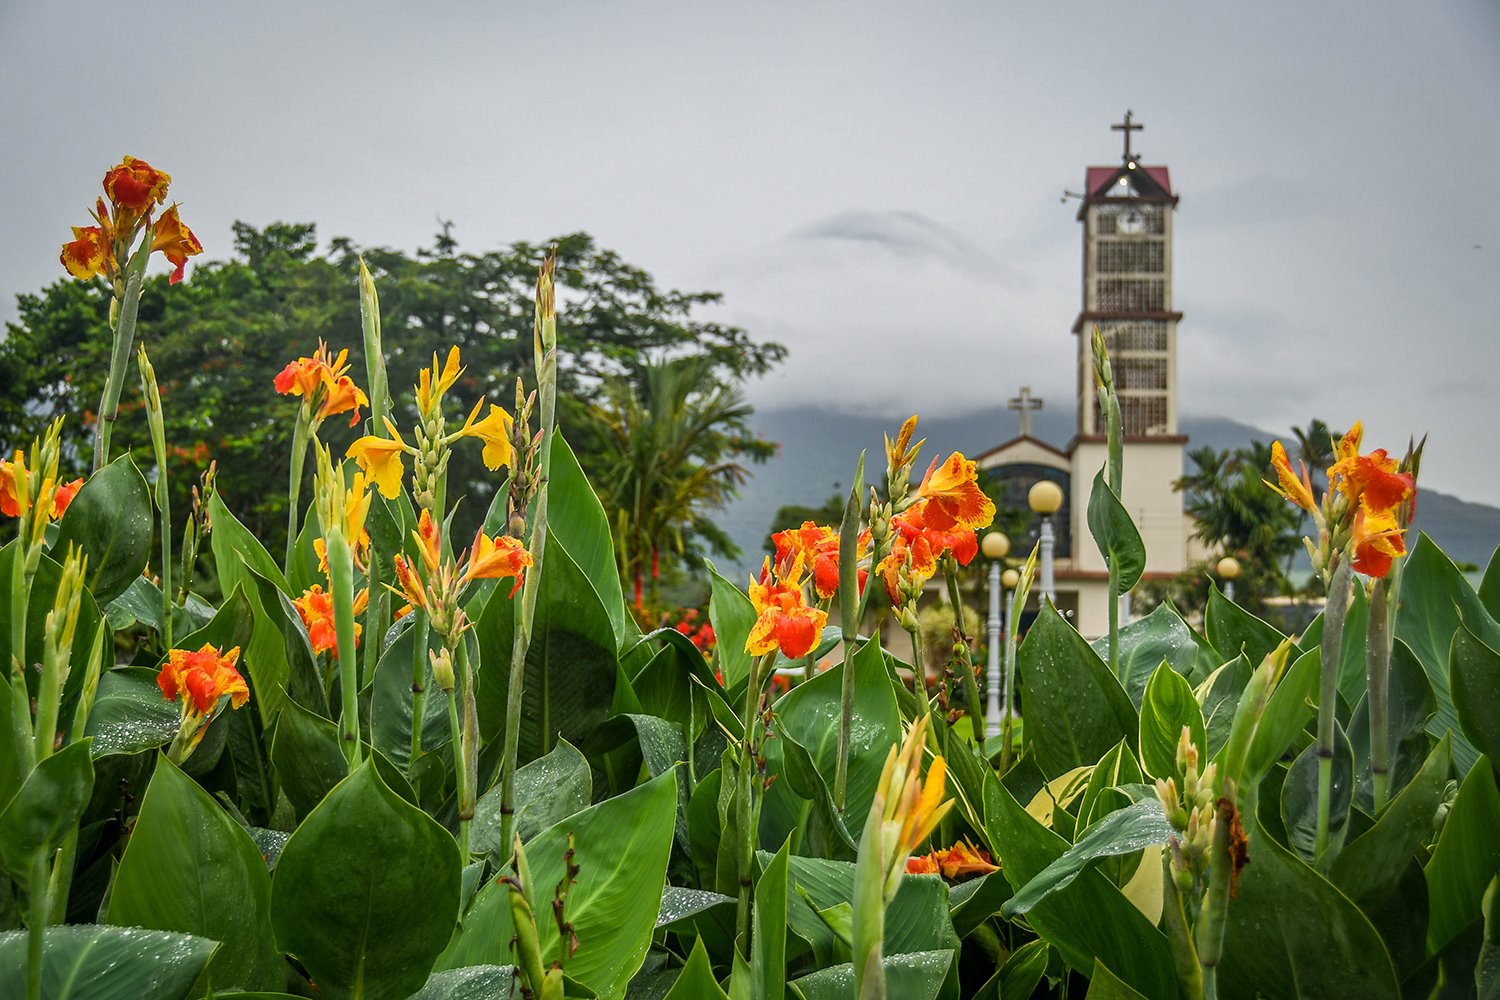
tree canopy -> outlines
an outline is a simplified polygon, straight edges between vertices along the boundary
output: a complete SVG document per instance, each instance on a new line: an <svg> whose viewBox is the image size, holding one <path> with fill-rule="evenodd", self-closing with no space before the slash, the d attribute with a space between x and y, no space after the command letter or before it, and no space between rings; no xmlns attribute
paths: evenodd
<svg viewBox="0 0 1500 1000"><path fill-rule="evenodd" d="M550 247L557 248L560 424L587 472L602 471L606 424L592 414L608 384L644 384L648 367L667 358L696 357L708 392L765 372L785 356L782 345L754 340L745 330L700 318L700 308L720 301L719 293L663 289L643 270L579 232L541 243L517 242L483 253L461 252L446 227L431 246L410 254L386 248L359 248L350 238L336 238L320 253L315 225L276 223L260 229L236 222L231 259L203 263L179 286L169 287L165 276L147 281L139 312L139 333L157 372L166 412L173 492L182 495L212 459L219 460L218 488L232 509L275 552L282 543L295 400L276 395L271 380L287 362L312 353L321 338L335 350L349 348L353 373L362 385L364 368L357 275L361 255L379 284L384 344L398 425L410 425L415 413L408 388L433 353L457 344L467 368L454 394L471 405L481 397L511 409L518 374L531 383L533 299L537 265ZM67 414L68 453L82 469L109 353L109 290L102 284L62 279L37 293L18 296L19 315L0 344L0 445L24 446L56 415ZM450 467L450 497L468 496L455 515L472 532L500 483L472 449L457 449ZM151 462L133 363L115 441L135 447L137 463L149 471ZM338 451L359 432L329 420L321 435ZM741 444L753 454L754 442L731 429L722 462Z"/></svg>

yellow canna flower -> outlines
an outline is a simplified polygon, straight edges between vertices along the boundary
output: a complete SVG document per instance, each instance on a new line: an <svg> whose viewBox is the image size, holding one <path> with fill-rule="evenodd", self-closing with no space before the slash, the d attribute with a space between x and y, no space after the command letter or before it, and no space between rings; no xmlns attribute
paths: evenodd
<svg viewBox="0 0 1500 1000"><path fill-rule="evenodd" d="M1280 441L1274 441L1272 448L1272 463L1278 478L1278 483L1272 483L1268 480L1262 480L1280 495L1310 513L1317 513L1317 507L1306 468L1302 465L1300 476L1292 469L1287 453Z"/></svg>
<svg viewBox="0 0 1500 1000"><path fill-rule="evenodd" d="M977 464L955 451L940 466L935 459L927 471L917 492L918 498L929 499L924 516L926 526L938 531L952 531L956 526L972 530L986 527L992 522L995 514L995 505L978 485Z"/></svg>
<svg viewBox="0 0 1500 1000"><path fill-rule="evenodd" d="M510 414L502 408L492 404L486 417L476 422L473 418L483 404L482 400L475 408L458 435L479 438L484 444L482 458L487 468L493 471L511 464L513 453L510 436L514 421Z"/></svg>
<svg viewBox="0 0 1500 1000"><path fill-rule="evenodd" d="M459 347L453 345L440 372L437 354L434 353L431 367L420 371L416 394L419 410L424 416L430 414L446 392L453 385L464 370L460 363Z"/></svg>
<svg viewBox="0 0 1500 1000"><path fill-rule="evenodd" d="M354 458L362 471L374 480L383 496L394 500L400 493L404 472L403 453L415 454L415 450L406 444L393 424L387 419L386 426L391 438L366 435L351 443L346 453L346 457Z"/></svg>
<svg viewBox="0 0 1500 1000"><path fill-rule="evenodd" d="M518 539L504 535L498 535L493 538L486 537L481 528L476 537L463 578L465 583L475 579L487 579L514 578L516 582L511 591L512 596L523 583L525 569L533 565L533 559L530 553Z"/></svg>

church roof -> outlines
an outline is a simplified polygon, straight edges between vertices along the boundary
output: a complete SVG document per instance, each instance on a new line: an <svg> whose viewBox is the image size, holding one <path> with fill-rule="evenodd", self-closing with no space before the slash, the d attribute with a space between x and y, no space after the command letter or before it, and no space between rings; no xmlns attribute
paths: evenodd
<svg viewBox="0 0 1500 1000"><path fill-rule="evenodd" d="M983 468L991 468L1012 464L1031 463L1040 464L1066 471L1070 469L1068 454L1030 435L1020 435L972 457Z"/></svg>
<svg viewBox="0 0 1500 1000"><path fill-rule="evenodd" d="M1089 198L1103 197L1106 189L1115 182L1119 175L1126 172L1126 167L1122 165L1115 166L1091 166L1087 168L1086 179L1086 193ZM1164 166L1148 166L1140 163L1140 168L1150 180L1160 187L1163 194L1169 197L1173 195L1168 168Z"/></svg>

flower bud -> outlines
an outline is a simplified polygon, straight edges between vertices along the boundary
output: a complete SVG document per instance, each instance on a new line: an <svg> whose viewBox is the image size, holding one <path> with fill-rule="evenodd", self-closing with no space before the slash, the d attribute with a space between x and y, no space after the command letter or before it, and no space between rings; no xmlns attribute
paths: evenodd
<svg viewBox="0 0 1500 1000"><path fill-rule="evenodd" d="M455 675L450 653L448 649L445 648L439 651L429 653L434 677L439 687L444 691L450 693L455 689Z"/></svg>

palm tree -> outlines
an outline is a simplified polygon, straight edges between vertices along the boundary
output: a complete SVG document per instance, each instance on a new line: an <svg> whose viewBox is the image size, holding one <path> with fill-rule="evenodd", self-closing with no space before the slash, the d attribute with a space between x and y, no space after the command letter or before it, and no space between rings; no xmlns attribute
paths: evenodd
<svg viewBox="0 0 1500 1000"><path fill-rule="evenodd" d="M695 355L673 359L648 361L626 375L606 379L593 416L603 442L595 480L611 522L622 579L634 588L636 609L644 609L646 576L656 583L665 560L669 565L703 551L734 557L740 550L710 516L731 501L749 474L741 458L763 461L774 452L774 445L752 436L747 423L752 411L737 386L724 382L710 357Z"/></svg>

